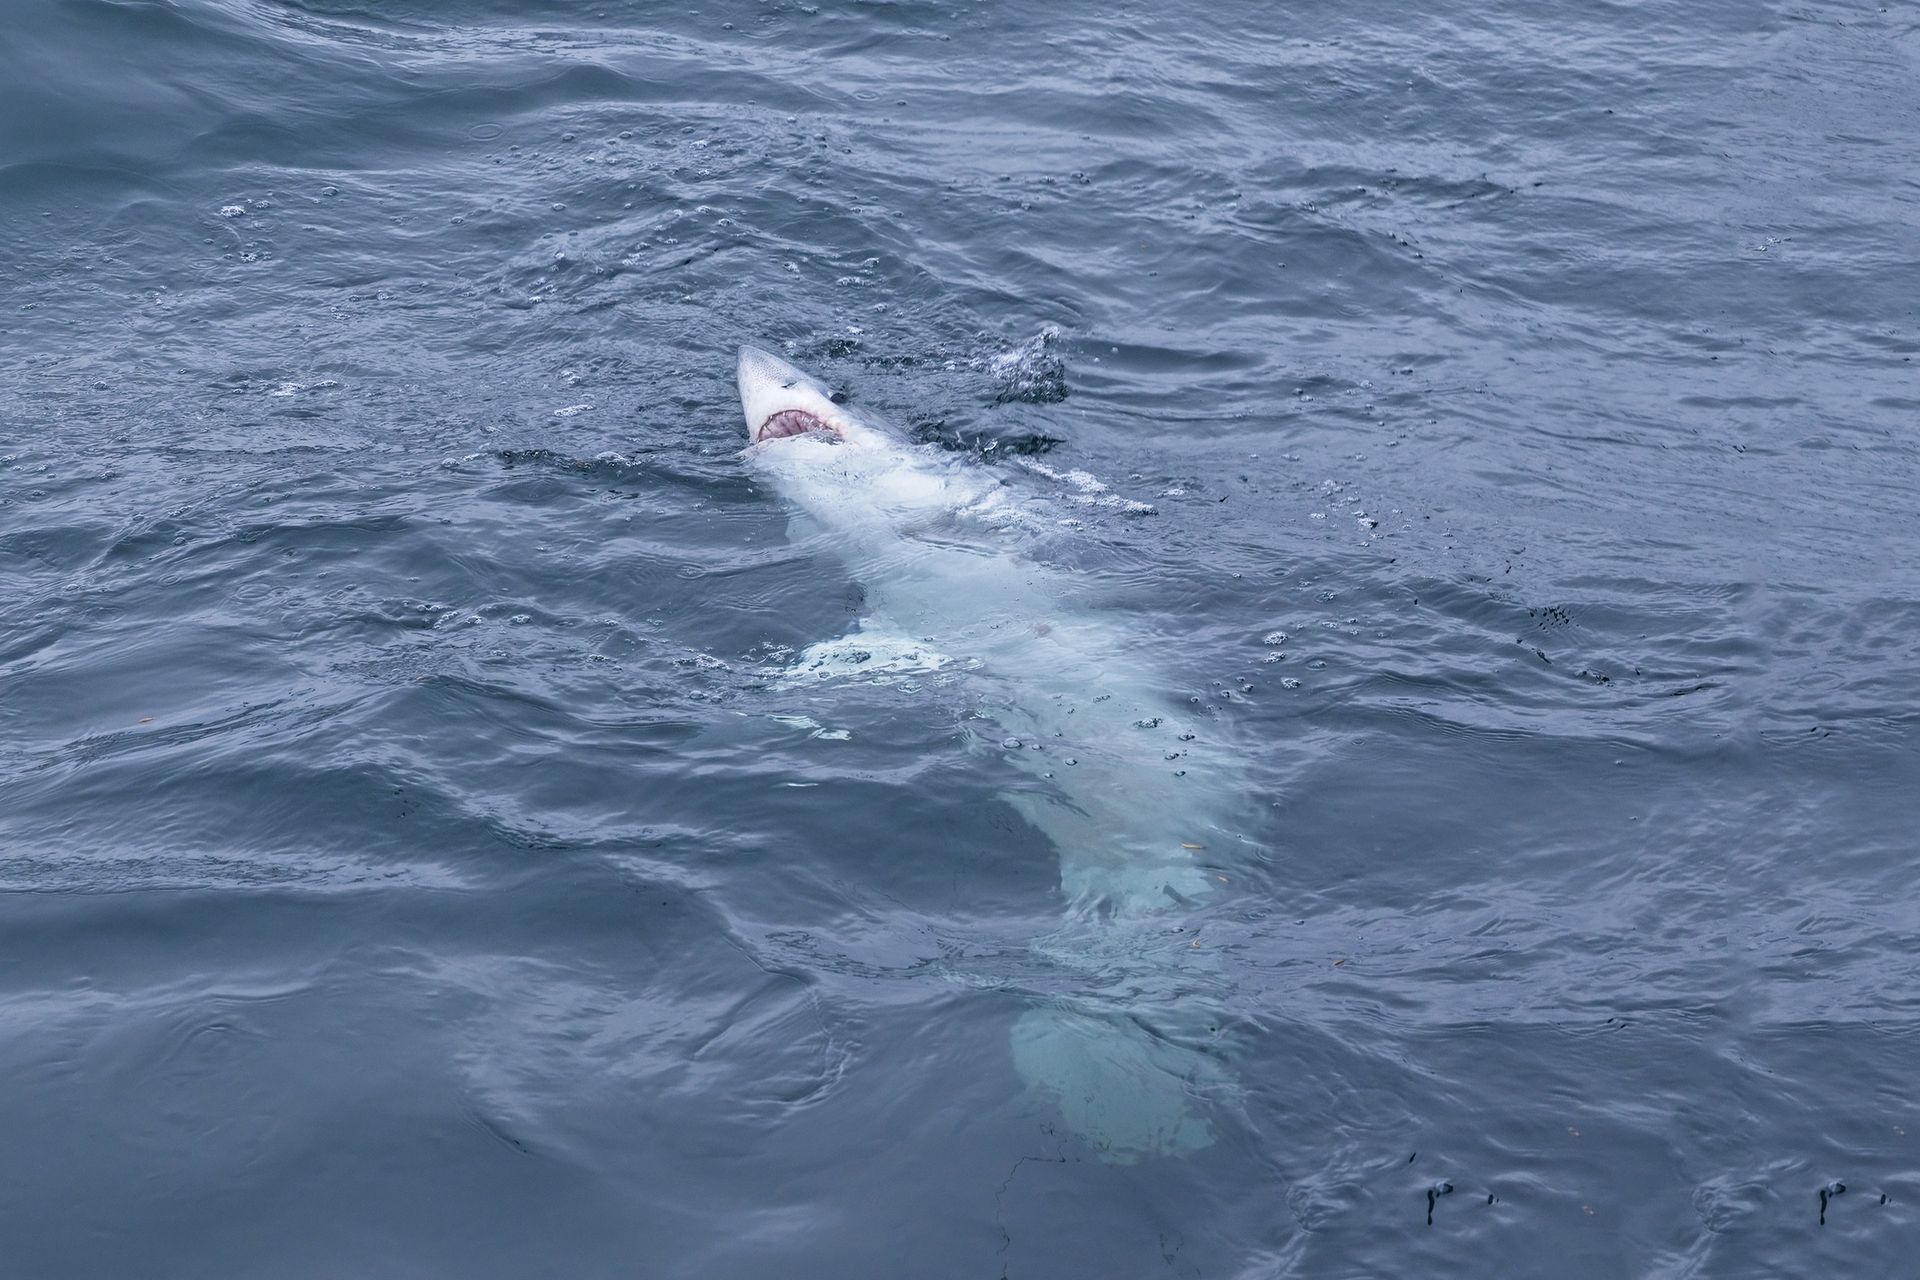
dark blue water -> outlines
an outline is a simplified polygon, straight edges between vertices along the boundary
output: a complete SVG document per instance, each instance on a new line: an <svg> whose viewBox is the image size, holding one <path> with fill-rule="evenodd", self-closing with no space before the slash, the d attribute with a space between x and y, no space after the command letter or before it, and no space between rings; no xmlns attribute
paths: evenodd
<svg viewBox="0 0 1920 1280"><path fill-rule="evenodd" d="M0 43L0 1270L11 1276L1899 1276L1920 1244L1920 503L1920 12L1908 3L1272 5L291 0L21 0ZM859 621L863 587L743 464L731 355L742 340L777 346L874 414L1013 485L1056 517L1049 557L1079 572L1165 681L1245 745L1251 825L1214 898L1166 914L1166 937L1200 943L1216 993L1211 1145L1178 1158L1105 1159L1014 1071L1008 1031L1049 983L1031 943L1061 919L1058 852L1006 802L1022 778L972 740L940 682L785 684L790 655Z"/></svg>

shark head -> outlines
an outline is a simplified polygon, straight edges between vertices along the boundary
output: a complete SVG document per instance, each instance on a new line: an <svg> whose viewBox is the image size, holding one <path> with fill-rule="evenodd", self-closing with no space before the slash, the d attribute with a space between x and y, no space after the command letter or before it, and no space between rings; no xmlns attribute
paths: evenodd
<svg viewBox="0 0 1920 1280"><path fill-rule="evenodd" d="M737 382L750 443L755 444L798 436L814 435L832 439L846 439L853 428L848 414L833 402L827 388L817 380L776 355L754 346L741 346L738 357Z"/></svg>
<svg viewBox="0 0 1920 1280"><path fill-rule="evenodd" d="M817 524L837 531L848 548L856 544L875 550L896 549L907 528L987 502L1000 485L997 479L978 470L958 467L909 442L888 426L834 403L826 385L772 353L748 345L738 351L737 380L749 443L742 456L749 466Z"/></svg>

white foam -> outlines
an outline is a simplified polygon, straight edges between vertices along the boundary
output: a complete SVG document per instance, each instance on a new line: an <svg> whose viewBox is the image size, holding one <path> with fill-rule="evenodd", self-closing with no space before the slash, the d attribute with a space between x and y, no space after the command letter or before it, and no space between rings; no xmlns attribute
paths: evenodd
<svg viewBox="0 0 1920 1280"><path fill-rule="evenodd" d="M924 640L886 631L863 631L811 645L801 653L787 673L788 681L858 678L891 684L905 678L938 672L955 665L955 660L929 646Z"/></svg>

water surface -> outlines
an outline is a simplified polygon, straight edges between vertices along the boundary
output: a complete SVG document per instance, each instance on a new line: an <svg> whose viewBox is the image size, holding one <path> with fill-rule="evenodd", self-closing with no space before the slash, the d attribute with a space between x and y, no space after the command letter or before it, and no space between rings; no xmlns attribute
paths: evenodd
<svg viewBox="0 0 1920 1280"><path fill-rule="evenodd" d="M1920 1235L1920 923L1910 902L1919 807L1920 19L1904 4L1002 5L30 0L0 43L0 900L3 917L0 1244L18 1276L1386 1276L1420 1274L1745 1277L1899 1274ZM1182 1159L1107 1162L1019 1079L1008 1032L1053 979L1031 945L1061 918L1057 852L1005 799L1029 777L977 741L941 681L785 684L787 660L862 617L862 586L742 464L732 350L772 344L902 429L1004 479L1054 523L1042 555L1085 578L1104 621L1155 656L1165 688L1245 743L1254 824L1218 895L1166 920L1208 953L1234 1089L1210 1100L1216 1141Z"/></svg>

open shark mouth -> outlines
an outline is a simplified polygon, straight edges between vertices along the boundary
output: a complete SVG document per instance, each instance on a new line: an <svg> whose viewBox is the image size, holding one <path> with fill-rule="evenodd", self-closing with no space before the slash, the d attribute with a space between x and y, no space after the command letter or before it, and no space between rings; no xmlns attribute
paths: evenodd
<svg viewBox="0 0 1920 1280"><path fill-rule="evenodd" d="M836 426L802 409L791 408L772 414L754 433L754 442L791 437L812 432L821 432L837 438L842 434Z"/></svg>

